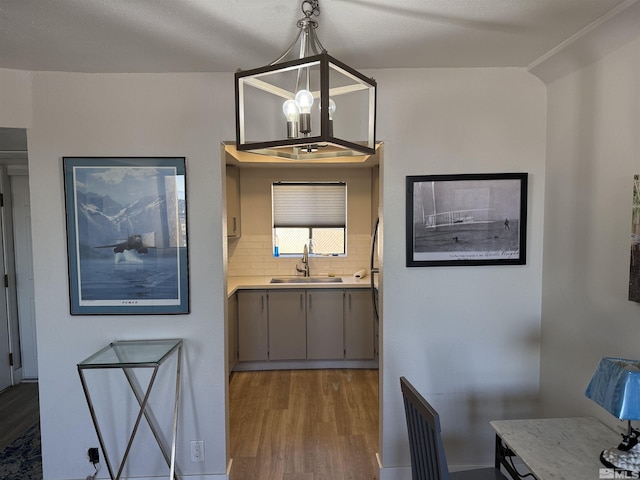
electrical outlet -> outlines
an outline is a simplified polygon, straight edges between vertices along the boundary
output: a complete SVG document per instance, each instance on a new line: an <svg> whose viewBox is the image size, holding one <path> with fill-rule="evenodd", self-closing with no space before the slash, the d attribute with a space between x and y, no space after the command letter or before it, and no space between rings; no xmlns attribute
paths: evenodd
<svg viewBox="0 0 640 480"><path fill-rule="evenodd" d="M91 463L95 465L95 464L99 463L99 449L94 447L95 448L89 448L87 454L88 454L88 458Z"/></svg>
<svg viewBox="0 0 640 480"><path fill-rule="evenodd" d="M190 441L191 459L192 462L204 462L204 441Z"/></svg>

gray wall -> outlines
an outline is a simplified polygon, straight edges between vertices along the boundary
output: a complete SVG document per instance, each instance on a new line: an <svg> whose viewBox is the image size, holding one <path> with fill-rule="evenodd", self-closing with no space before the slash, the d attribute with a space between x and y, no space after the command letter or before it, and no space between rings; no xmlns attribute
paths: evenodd
<svg viewBox="0 0 640 480"><path fill-rule="evenodd" d="M226 392L224 341L224 251L220 141L233 138L232 74L121 75L17 72L0 69L0 102L1 126L29 128L28 137L33 224L44 473L46 479L73 479L93 473L84 455L96 442L76 371L76 363L114 339L180 337L186 340L184 396L179 437L179 458L183 472L198 478L225 477L227 459L225 406ZM409 479L407 444L398 377L405 374L441 411L450 463L456 467L491 463L493 446L489 419L532 415L538 406L546 99L545 86L530 74L514 69L372 70L379 85L378 138L386 143L381 178L384 188L383 289L381 435L382 479ZM189 239L191 261L191 314L182 316L147 316L81 317L69 316L64 205L61 156L187 156ZM528 265L507 267L405 268L405 175L479 172L529 172ZM204 439L207 461L200 465L189 462L188 441ZM131 411L131 401L117 404L117 415ZM11 81L21 101L16 104L15 93L4 88ZM136 464L132 475L139 474L143 466Z"/></svg>
<svg viewBox="0 0 640 480"><path fill-rule="evenodd" d="M97 445L75 365L101 347L117 339L185 338L185 351L178 456L182 474L224 476L227 464L225 407L226 397L224 314L226 299L223 277L222 172L220 157L220 139L232 137L233 96L224 90L232 87L232 75L103 75L35 73L33 83L33 121L28 133L39 361L44 478L59 479L83 478L93 470L86 460L86 448ZM69 316L68 300L65 218L61 160L62 156L185 156L187 160L187 186L191 314L172 316ZM126 392L124 378L109 378L115 411L101 401L101 409L113 441L121 448L127 436L114 428L123 418L131 418L135 402ZM140 476L146 471L156 475L167 474L149 433L143 433L132 455L131 476ZM206 462L195 463L189 461L189 440L205 441ZM91 372L93 385L103 385L95 372Z"/></svg>
<svg viewBox="0 0 640 480"><path fill-rule="evenodd" d="M541 392L544 414L549 416L592 415L620 430L623 424L584 396L584 391L600 357L615 356L637 359L640 355L638 344L640 337L640 304L628 302L629 258L633 175L640 173L640 94L640 64L638 57L640 42L636 29L636 38L596 62L548 84L548 151L546 179L543 296L542 313Z"/></svg>
<svg viewBox="0 0 640 480"><path fill-rule="evenodd" d="M372 73L379 85L380 137L386 143L381 180L384 186L384 207L382 367L382 479L409 479L406 434L398 377L404 374L440 411L449 462L454 466L488 465L492 462L493 436L488 422L492 419L535 415L538 396L545 140L545 87L539 80L520 70L442 69L399 71L380 70ZM528 260L526 266L405 268L405 179L406 175L473 173L486 172L529 172Z"/></svg>

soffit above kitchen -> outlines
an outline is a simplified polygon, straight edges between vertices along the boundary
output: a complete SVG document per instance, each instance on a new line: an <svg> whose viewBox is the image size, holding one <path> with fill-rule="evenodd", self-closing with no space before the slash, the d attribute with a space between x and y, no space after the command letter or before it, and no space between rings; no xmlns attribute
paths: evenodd
<svg viewBox="0 0 640 480"><path fill-rule="evenodd" d="M36 71L56 71L102 73L229 72L268 64L275 59L296 33L296 21L301 15L298 0L191 0L187 1L165 0L78 0L32 1L0 0L0 68ZM357 69L461 67L528 67L593 25L633 4L634 0L320 0L321 20L318 32L330 54Z"/></svg>
<svg viewBox="0 0 640 480"><path fill-rule="evenodd" d="M228 165L233 165L246 168L254 168L267 167L271 168L304 167L321 167L330 166L333 168L371 168L379 164L379 156L382 142L377 142L375 146L376 153L371 155L337 156L331 156L329 152L324 156L319 156L311 160L307 159L291 159L273 156L252 153L248 151L238 151L234 142L223 142L225 154L225 163Z"/></svg>

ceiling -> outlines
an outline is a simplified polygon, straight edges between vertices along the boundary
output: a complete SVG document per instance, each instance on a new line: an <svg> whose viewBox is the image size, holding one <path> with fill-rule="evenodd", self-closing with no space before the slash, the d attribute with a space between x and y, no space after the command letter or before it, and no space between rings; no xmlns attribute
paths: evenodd
<svg viewBox="0 0 640 480"><path fill-rule="evenodd" d="M295 38L297 20L303 16L299 0L0 0L0 68L34 71L105 73L226 72L266 65L278 58ZM320 0L318 37L332 56L357 69L409 68L502 67L524 68L534 72L545 59L558 50L569 51L573 57L585 57L585 51L573 52L574 39L586 39L595 27L617 15L635 31L640 18L640 0ZM17 152L27 152L25 130L0 128L0 164L8 154L14 160Z"/></svg>
<svg viewBox="0 0 640 480"><path fill-rule="evenodd" d="M98 72L229 72L266 65L276 59L292 41L297 30L294 24L302 15L298 0L0 0L0 68L41 71ZM585 28L637 0L320 0L318 36L331 55L358 69L436 67L527 67Z"/></svg>

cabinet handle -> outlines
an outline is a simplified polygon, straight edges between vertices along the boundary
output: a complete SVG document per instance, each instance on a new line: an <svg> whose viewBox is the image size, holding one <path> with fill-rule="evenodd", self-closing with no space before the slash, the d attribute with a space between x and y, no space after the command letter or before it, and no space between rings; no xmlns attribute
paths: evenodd
<svg viewBox="0 0 640 480"><path fill-rule="evenodd" d="M236 217L233 217L233 232L236 233L237 229L237 221Z"/></svg>
<svg viewBox="0 0 640 480"><path fill-rule="evenodd" d="M261 299L261 311L264 311L264 297L262 294Z"/></svg>
<svg viewBox="0 0 640 480"><path fill-rule="evenodd" d="M309 299L309 310L313 309L312 308L312 296L310 293L308 297Z"/></svg>
<svg viewBox="0 0 640 480"><path fill-rule="evenodd" d="M351 294L349 294L349 310L351 311L352 308L351 303Z"/></svg>
<svg viewBox="0 0 640 480"><path fill-rule="evenodd" d="M303 310L303 295L301 292L300 297L300 310Z"/></svg>

